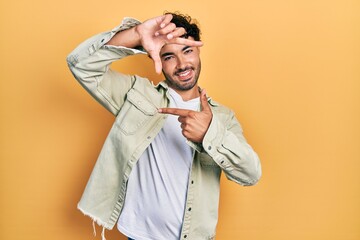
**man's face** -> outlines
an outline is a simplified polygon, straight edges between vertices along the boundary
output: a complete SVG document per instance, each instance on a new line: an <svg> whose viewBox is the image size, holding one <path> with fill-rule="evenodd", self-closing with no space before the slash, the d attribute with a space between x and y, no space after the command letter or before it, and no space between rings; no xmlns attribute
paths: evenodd
<svg viewBox="0 0 360 240"><path fill-rule="evenodd" d="M160 52L161 61L162 63L163 73L169 86L176 90L181 91L185 91L193 89L194 86L197 86L197 82L200 74L201 67L201 63L199 55L199 48L195 47L190 47L185 45L175 44L167 44L163 46ZM192 39L191 37L188 39Z"/></svg>

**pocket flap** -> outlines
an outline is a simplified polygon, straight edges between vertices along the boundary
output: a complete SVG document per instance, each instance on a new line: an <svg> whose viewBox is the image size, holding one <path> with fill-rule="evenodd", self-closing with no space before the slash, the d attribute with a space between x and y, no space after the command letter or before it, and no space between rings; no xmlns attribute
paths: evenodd
<svg viewBox="0 0 360 240"><path fill-rule="evenodd" d="M157 109L155 105L149 101L146 97L139 92L133 89L131 89L127 94L127 98L129 102L130 102L137 108L145 114L151 116L156 114L157 113Z"/></svg>

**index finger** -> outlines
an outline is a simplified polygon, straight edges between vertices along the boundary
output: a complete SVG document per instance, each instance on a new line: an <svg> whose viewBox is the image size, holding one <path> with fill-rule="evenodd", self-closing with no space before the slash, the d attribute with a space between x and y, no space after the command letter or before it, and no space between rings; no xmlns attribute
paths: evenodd
<svg viewBox="0 0 360 240"><path fill-rule="evenodd" d="M203 42L199 41L195 41L195 40L188 39L181 37L177 37L172 39L167 43L179 44L193 47L199 47L203 46Z"/></svg>
<svg viewBox="0 0 360 240"><path fill-rule="evenodd" d="M189 113L190 112L192 111L190 110L175 108L161 108L157 111L160 113L165 114L169 114L179 116L186 117Z"/></svg>

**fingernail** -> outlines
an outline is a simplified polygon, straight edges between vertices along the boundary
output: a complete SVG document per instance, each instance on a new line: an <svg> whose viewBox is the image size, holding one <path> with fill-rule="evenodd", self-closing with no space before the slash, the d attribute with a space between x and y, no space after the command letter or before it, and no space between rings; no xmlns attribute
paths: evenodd
<svg viewBox="0 0 360 240"><path fill-rule="evenodd" d="M165 27L165 23L161 23L160 27L162 28Z"/></svg>
<svg viewBox="0 0 360 240"><path fill-rule="evenodd" d="M161 113L162 111L162 109L158 109L158 112Z"/></svg>
<svg viewBox="0 0 360 240"><path fill-rule="evenodd" d="M173 37L173 35L172 34L168 34L167 37L168 39L172 39Z"/></svg>
<svg viewBox="0 0 360 240"><path fill-rule="evenodd" d="M155 32L155 36L159 36L159 32Z"/></svg>

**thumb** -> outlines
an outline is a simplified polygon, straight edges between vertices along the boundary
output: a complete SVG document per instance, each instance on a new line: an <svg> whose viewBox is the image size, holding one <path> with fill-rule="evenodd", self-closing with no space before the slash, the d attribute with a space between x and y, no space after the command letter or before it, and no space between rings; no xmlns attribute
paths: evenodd
<svg viewBox="0 0 360 240"><path fill-rule="evenodd" d="M154 62L155 68L155 70L157 74L161 74L162 69L162 65L160 57L158 53L155 53L151 54L151 57Z"/></svg>
<svg viewBox="0 0 360 240"><path fill-rule="evenodd" d="M206 91L204 88L201 92L200 100L201 102L201 106L202 110L200 111L211 111L210 108L210 106L207 99Z"/></svg>

